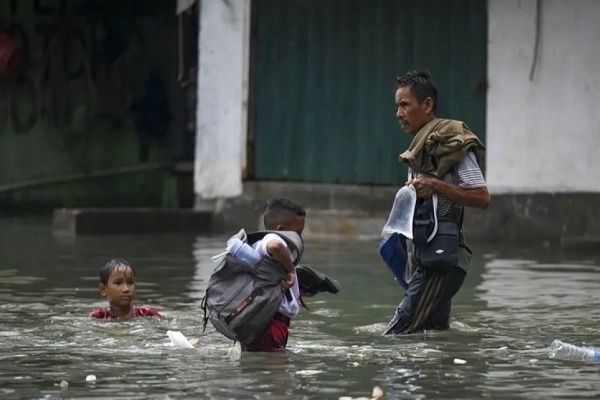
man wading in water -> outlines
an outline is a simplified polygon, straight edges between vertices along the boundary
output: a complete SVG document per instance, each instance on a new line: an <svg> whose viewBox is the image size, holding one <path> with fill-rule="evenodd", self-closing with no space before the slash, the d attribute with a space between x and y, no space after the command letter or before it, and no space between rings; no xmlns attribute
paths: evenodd
<svg viewBox="0 0 600 400"><path fill-rule="evenodd" d="M463 282L472 253L466 243L462 230L462 218L465 206L486 209L490 202L490 197L479 163L483 160L484 146L462 121L438 119L435 115L438 104L437 91L428 73L424 71L411 71L397 79L397 89L395 93L396 114L403 130L414 137L408 149L398 157L401 162L408 164L411 176L406 185L413 185L417 195L417 207L421 204L427 205L433 195L437 195L437 209L430 207L429 220L438 220L436 236L443 236L442 227L454 224L454 229L449 228L450 238L454 232L455 243L443 251L437 247L432 251L427 250L427 243L421 247L415 242L417 237L413 226L413 240L407 243L409 257L407 263L409 271L408 288L384 334L407 334L430 329L448 329L452 297L457 293ZM445 253L453 253L454 257L444 259ZM419 216L419 207L415 212L415 217Z"/></svg>

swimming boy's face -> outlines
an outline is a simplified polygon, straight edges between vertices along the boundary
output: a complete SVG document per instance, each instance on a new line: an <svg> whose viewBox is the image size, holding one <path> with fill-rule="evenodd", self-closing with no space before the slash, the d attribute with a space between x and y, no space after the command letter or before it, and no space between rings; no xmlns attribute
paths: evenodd
<svg viewBox="0 0 600 400"><path fill-rule="evenodd" d="M107 284L105 285L101 283L99 287L99 290L102 296L107 297L110 305L121 308L130 306L136 294L136 287L133 270L128 266L120 265L113 270L109 277Z"/></svg>

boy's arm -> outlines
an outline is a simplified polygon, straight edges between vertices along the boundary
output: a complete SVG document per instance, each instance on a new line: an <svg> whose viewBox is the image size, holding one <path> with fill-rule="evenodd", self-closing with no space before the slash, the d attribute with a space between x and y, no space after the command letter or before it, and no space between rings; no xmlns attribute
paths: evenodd
<svg viewBox="0 0 600 400"><path fill-rule="evenodd" d="M267 252L283 266L287 274L287 278L284 282L284 286L286 289L290 287L294 284L296 277L294 265L293 265L291 253L289 249L285 244L278 240L272 240L267 243L266 248Z"/></svg>

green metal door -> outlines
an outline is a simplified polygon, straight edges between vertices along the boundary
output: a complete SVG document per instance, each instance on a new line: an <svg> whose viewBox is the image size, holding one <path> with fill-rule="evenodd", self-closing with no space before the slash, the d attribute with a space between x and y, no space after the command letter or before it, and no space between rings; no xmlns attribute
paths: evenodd
<svg viewBox="0 0 600 400"><path fill-rule="evenodd" d="M406 178L406 168L397 163L397 155L407 147L411 138L402 132L395 117L394 94L395 77L412 67L430 69L440 93L438 116L464 120L484 140L487 39L487 2L479 0L433 0L416 2L408 0L253 0L249 140L254 179L369 184L402 184Z"/></svg>

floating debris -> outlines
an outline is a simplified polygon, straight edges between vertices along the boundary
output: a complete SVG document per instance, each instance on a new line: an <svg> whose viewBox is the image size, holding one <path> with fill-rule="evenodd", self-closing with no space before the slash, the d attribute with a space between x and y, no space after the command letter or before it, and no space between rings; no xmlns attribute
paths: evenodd
<svg viewBox="0 0 600 400"><path fill-rule="evenodd" d="M383 390L378 386L375 386L372 391L372 393L371 398L365 397L359 397L355 398L347 396L339 397L339 399L337 400L379 400L383 398L384 394Z"/></svg>
<svg viewBox="0 0 600 400"><path fill-rule="evenodd" d="M378 386L375 386L373 389L372 394L372 398L376 400L383 398L384 393L382 389Z"/></svg>
<svg viewBox="0 0 600 400"><path fill-rule="evenodd" d="M87 375L85 379L86 382L96 382L96 376L92 374L88 375Z"/></svg>
<svg viewBox="0 0 600 400"><path fill-rule="evenodd" d="M194 346L180 331L176 331L168 330L167 332L167 336L169 337L171 344L173 347L182 348L194 348Z"/></svg>
<svg viewBox="0 0 600 400"><path fill-rule="evenodd" d="M64 389L68 387L69 385L67 381L66 380L62 380L59 385L62 389Z"/></svg>
<svg viewBox="0 0 600 400"><path fill-rule="evenodd" d="M468 361L459 358L455 358L454 360L454 364L466 364L467 362Z"/></svg>
<svg viewBox="0 0 600 400"><path fill-rule="evenodd" d="M296 372L297 375L306 376L311 376L319 374L323 372L322 370L301 370Z"/></svg>
<svg viewBox="0 0 600 400"><path fill-rule="evenodd" d="M228 352L228 356L230 360L235 361L239 360L241 357L241 347L238 345L234 344L230 349Z"/></svg>

